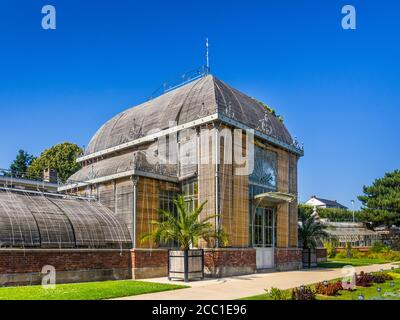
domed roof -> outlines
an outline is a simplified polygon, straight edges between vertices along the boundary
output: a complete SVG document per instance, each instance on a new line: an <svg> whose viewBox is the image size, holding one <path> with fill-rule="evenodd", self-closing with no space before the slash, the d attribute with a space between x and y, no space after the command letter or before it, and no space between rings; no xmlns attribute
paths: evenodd
<svg viewBox="0 0 400 320"><path fill-rule="evenodd" d="M118 221L110 210L96 201L82 199L74 197L52 195L46 196L40 193L35 193L2 189L0 193L0 241L1 247L22 248L129 248L131 244L130 234L126 226Z"/></svg>
<svg viewBox="0 0 400 320"><path fill-rule="evenodd" d="M292 144L293 140L283 123L279 121L277 117L266 111L262 104L233 88L211 75L208 75L144 103L120 113L101 127L91 140L86 150L85 155L94 153L126 143L155 132L166 129L172 126L187 123L217 113L233 119L255 129L261 130L284 143Z"/></svg>

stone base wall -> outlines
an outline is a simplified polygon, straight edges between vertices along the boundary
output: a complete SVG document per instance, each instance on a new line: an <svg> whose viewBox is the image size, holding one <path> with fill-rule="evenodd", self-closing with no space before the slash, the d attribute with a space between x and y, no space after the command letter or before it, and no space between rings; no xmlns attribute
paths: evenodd
<svg viewBox="0 0 400 320"><path fill-rule="evenodd" d="M298 270L302 268L302 249L298 248L275 248L275 260L276 270L279 271Z"/></svg>
<svg viewBox="0 0 400 320"><path fill-rule="evenodd" d="M168 273L168 250L164 249L136 249L132 251L131 260L132 258L132 273L133 279L140 279L160 277L167 277Z"/></svg>
<svg viewBox="0 0 400 320"><path fill-rule="evenodd" d="M204 249L205 275L211 277L223 277L239 275L250 274L255 273L256 269L256 250L251 248L236 249L226 248L219 249Z"/></svg>
<svg viewBox="0 0 400 320"><path fill-rule="evenodd" d="M0 286L31 285L40 284L45 274L41 274L44 266L53 266L56 272L56 283L69 283L112 280L154 278L155 277L166 277L168 273L168 250L164 249L107 250L71 249L56 250L52 249L0 249ZM219 249L204 249L205 276L210 277L224 277L256 273L256 250L252 248L223 248ZM302 268L302 250L295 248L276 248L275 253L276 270L290 270Z"/></svg>
<svg viewBox="0 0 400 320"><path fill-rule="evenodd" d="M64 249L60 250L34 249L0 249L0 286L30 285L41 284L43 277L47 274L42 274L43 267L48 266L54 267L56 278L56 283L68 283L128 279L132 277L131 272L131 255L130 250L96 250Z"/></svg>

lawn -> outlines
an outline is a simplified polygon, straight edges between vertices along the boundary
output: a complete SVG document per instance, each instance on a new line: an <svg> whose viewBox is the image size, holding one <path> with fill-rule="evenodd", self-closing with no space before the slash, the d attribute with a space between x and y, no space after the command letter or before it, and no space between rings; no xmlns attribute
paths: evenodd
<svg viewBox="0 0 400 320"><path fill-rule="evenodd" d="M316 296L316 300L358 300L358 295L361 294L363 295L365 300L400 300L400 269L396 269L394 272L387 272L394 277L394 281L388 281L382 284L374 284L370 287L357 287L355 291L352 292L343 290L336 296L328 296L317 294ZM272 300L268 294L263 294L261 295L253 296L240 299L241 300ZM283 291L289 296L292 289L287 289ZM392 282L395 283L393 287L389 284ZM309 286L314 290L315 285ZM377 288L381 288L381 292L378 292Z"/></svg>
<svg viewBox="0 0 400 320"><path fill-rule="evenodd" d="M387 260L381 259L359 258L335 258L333 259L328 259L328 261L326 262L320 263L319 262L318 267L325 268L342 268L342 267L347 265L356 266L363 266L375 264L381 264L390 263L392 262Z"/></svg>
<svg viewBox="0 0 400 320"><path fill-rule="evenodd" d="M72 284L57 284L55 289L45 289L41 286L30 286L12 287L0 288L0 300L96 300L107 299L130 296L148 293L158 292L186 288L185 286L165 284L145 282L129 280L125 280L121 281L114 281L96 282Z"/></svg>

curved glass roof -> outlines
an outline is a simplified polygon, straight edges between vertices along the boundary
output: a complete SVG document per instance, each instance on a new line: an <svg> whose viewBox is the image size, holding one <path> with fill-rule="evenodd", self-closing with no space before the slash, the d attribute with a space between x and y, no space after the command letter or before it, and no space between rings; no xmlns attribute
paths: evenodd
<svg viewBox="0 0 400 320"><path fill-rule="evenodd" d="M0 193L0 247L22 248L131 248L131 239L127 227L119 222L110 210L96 201L65 196L47 195L40 193L14 191L4 188Z"/></svg>

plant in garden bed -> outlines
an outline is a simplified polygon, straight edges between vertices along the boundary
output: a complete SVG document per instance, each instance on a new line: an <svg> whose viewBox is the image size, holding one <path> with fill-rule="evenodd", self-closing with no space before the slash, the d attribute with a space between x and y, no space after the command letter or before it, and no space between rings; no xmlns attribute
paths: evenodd
<svg viewBox="0 0 400 320"><path fill-rule="evenodd" d="M294 300L316 300L315 292L309 287L305 287L301 286L303 287L295 288L293 289L291 295L291 299Z"/></svg>
<svg viewBox="0 0 400 320"><path fill-rule="evenodd" d="M393 278L390 274L383 272L372 273L372 278L374 283L384 283L384 282L393 280Z"/></svg>
<svg viewBox="0 0 400 320"><path fill-rule="evenodd" d="M393 280L393 277L387 273L383 272L374 273L368 274L363 271L361 271L359 275L356 275L356 285L359 286L364 287L368 287L372 285L374 283L380 283L378 284L384 283L387 281Z"/></svg>
<svg viewBox="0 0 400 320"><path fill-rule="evenodd" d="M283 290L273 287L269 290L265 290L268 296L273 300L288 300L289 298L289 296L287 290Z"/></svg>
<svg viewBox="0 0 400 320"><path fill-rule="evenodd" d="M315 286L315 291L318 295L319 294L330 296L334 296L338 294L340 290L343 290L343 287L341 282L340 281L336 281L336 282L325 283L323 282L317 283Z"/></svg>
<svg viewBox="0 0 400 320"><path fill-rule="evenodd" d="M373 279L372 275L369 274L364 272L365 271L361 271L359 275L356 275L356 285L359 286L364 287L368 287L372 285L373 283Z"/></svg>

